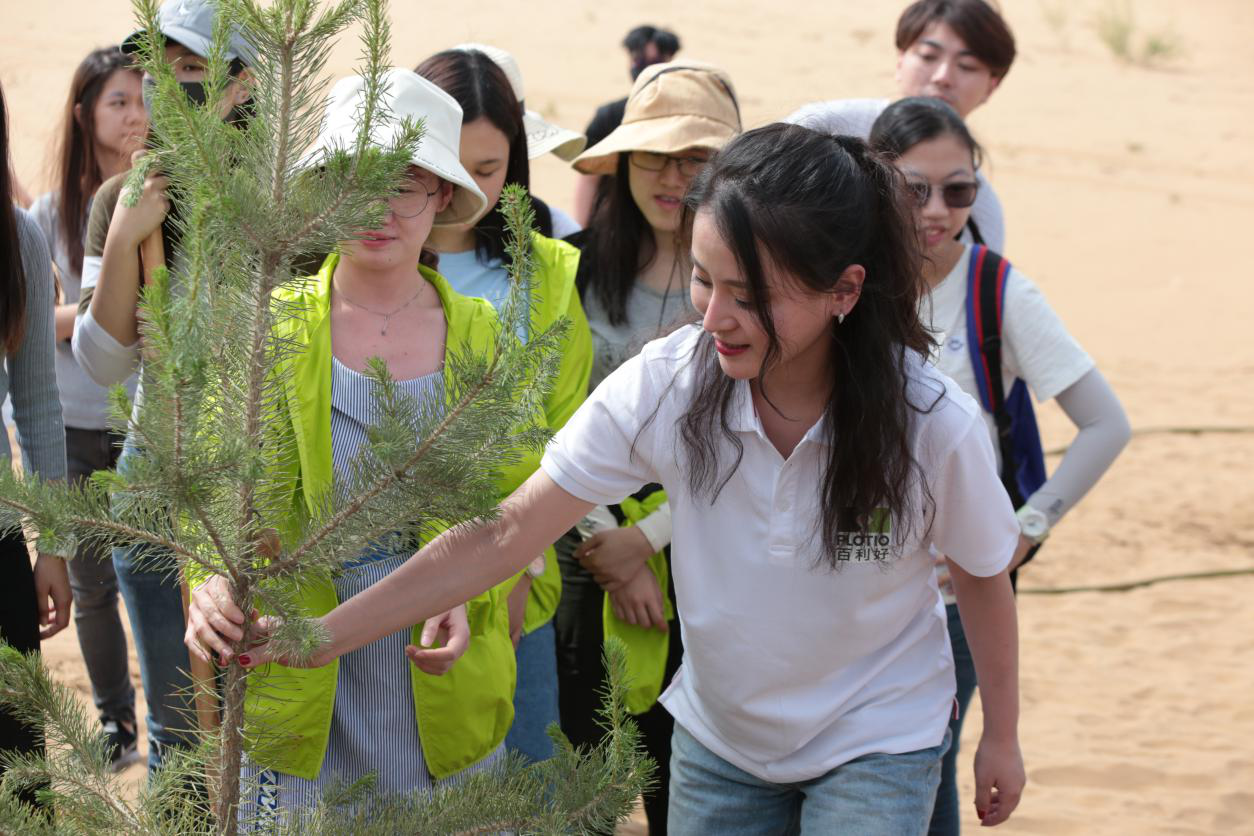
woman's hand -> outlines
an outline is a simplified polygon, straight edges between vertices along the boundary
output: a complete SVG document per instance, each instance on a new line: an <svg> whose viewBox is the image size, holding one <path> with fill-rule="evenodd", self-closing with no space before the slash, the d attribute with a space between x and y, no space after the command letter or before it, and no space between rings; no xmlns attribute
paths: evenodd
<svg viewBox="0 0 1254 836"><path fill-rule="evenodd" d="M507 597L510 636L516 649L521 639L524 626L527 604L532 584L532 577L524 572Z"/></svg>
<svg viewBox="0 0 1254 836"><path fill-rule="evenodd" d="M214 576L191 591L184 643L191 653L207 663L212 663L216 653L218 665L226 665L234 655L230 643L240 641L244 635L245 615L233 601L229 582L223 576Z"/></svg>
<svg viewBox="0 0 1254 836"><path fill-rule="evenodd" d="M51 554L39 553L33 570L37 605L39 616L39 623L43 628L39 635L41 640L46 640L57 634L68 625L72 604L72 597L67 568L64 560Z"/></svg>
<svg viewBox="0 0 1254 836"><path fill-rule="evenodd" d="M641 566L634 577L623 586L607 592L615 615L623 622L646 628L652 627L664 633L668 631L668 625L665 615L665 600L657 580L652 571L646 566Z"/></svg>
<svg viewBox="0 0 1254 836"><path fill-rule="evenodd" d="M448 672L454 664L467 650L470 640L470 633L465 606L461 605L426 621L420 637L421 648L408 644L404 650L412 663L425 673L439 677ZM441 647L432 647L438 642Z"/></svg>
<svg viewBox="0 0 1254 836"><path fill-rule="evenodd" d="M142 193L136 205L128 208L123 200L119 200L111 221L110 233L118 236L121 243L131 247L137 247L154 231L158 229L166 217L171 203L166 193L169 178L154 171L145 180ZM132 155L132 162L136 164L146 152L139 151Z"/></svg>
<svg viewBox="0 0 1254 836"><path fill-rule="evenodd" d="M976 781L975 802L977 814L983 826L995 826L1007 820L1019 803L1026 781L1024 765L1017 739L999 739L986 734L981 739L975 755L974 768Z"/></svg>
<svg viewBox="0 0 1254 836"><path fill-rule="evenodd" d="M640 529L634 526L598 531L576 548L574 556L605 590L612 591L622 588L634 578L654 551L651 545Z"/></svg>

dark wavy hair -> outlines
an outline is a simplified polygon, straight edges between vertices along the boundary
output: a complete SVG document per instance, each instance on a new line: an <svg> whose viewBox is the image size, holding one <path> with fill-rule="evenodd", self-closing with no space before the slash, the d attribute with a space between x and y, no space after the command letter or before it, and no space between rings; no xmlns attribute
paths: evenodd
<svg viewBox="0 0 1254 836"><path fill-rule="evenodd" d="M982 163L983 151L958 113L947 103L938 98L916 96L897 100L882 111L873 124L867 141L872 149L895 159L906 153L917 144L948 135L956 137L971 152L973 167L978 169Z"/></svg>
<svg viewBox="0 0 1254 836"><path fill-rule="evenodd" d="M524 104L518 100L504 71L486 54L478 50L453 49L434 54L417 66L415 72L440 87L457 101L463 112L463 125L485 117L504 134L509 144L505 183L521 185L530 191L528 146L523 117L525 111ZM507 261L505 222L498 202L474 227L476 255L482 261L493 259ZM545 236L552 235L551 212L545 204L533 197L532 201L539 230Z"/></svg>
<svg viewBox="0 0 1254 836"><path fill-rule="evenodd" d="M693 182L685 199L685 228L699 212L709 213L738 262L753 311L768 337L768 348L757 382L769 402L771 371L781 352L769 302L768 267L792 278L813 293L841 291L840 278L848 266L861 265L866 273L857 304L841 324L833 319L831 331L831 393L825 411L825 439L831 454L822 470L822 518L816 523L827 563L834 568L839 534L867 530L886 508L894 520L893 534L904 539L916 517L910 494L917 477L926 503L932 501L910 450L912 416L936 405L913 403L907 366L924 360L932 343L916 311L921 289L920 253L903 181L894 167L856 138L824 134L797 125L774 124L742 134L727 145ZM689 464L690 489L713 502L739 466L744 448L727 423L735 397L735 381L721 371L710 334L703 334L694 349L695 393L678 429ZM730 466L721 459L729 449L736 451Z"/></svg>
<svg viewBox="0 0 1254 836"><path fill-rule="evenodd" d="M95 49L83 59L73 74L64 113L54 177L59 201L59 231L67 249L73 271L81 271L87 205L103 180L96 154L94 117L97 100L110 77L119 70L128 70L140 74L131 57L115 47Z"/></svg>
<svg viewBox="0 0 1254 836"><path fill-rule="evenodd" d="M25 328L26 282L18 234L9 151L7 110L2 87L0 87L0 342L8 355L16 352L21 343Z"/></svg>
<svg viewBox="0 0 1254 836"><path fill-rule="evenodd" d="M937 22L944 22L962 39L975 57L986 65L994 77L1001 78L1007 74L1016 57L1016 46L1013 34L999 12L984 0L918 0L904 10L898 21L895 42L898 50L906 51L920 38L928 27Z"/></svg>

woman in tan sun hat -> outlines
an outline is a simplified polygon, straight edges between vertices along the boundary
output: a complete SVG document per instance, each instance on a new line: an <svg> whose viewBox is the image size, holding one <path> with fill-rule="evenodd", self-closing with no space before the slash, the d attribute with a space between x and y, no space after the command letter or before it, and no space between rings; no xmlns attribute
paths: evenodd
<svg viewBox="0 0 1254 836"><path fill-rule="evenodd" d="M582 173L604 175L588 228L567 240L582 248L577 283L593 336L595 356L590 389L651 340L696 316L687 296L691 264L679 242L682 198L692 179L716 152L742 129L733 83L722 69L695 60L650 65L636 79L620 126L573 162ZM564 589L557 616L560 703L563 728L574 743L593 743L603 733L594 720L602 674L601 649L604 634L618 635L628 643L630 672L635 683L628 704L636 715L649 753L660 766L654 790L644 796L651 834L665 834L672 719L655 700L679 666L682 654L667 561L671 523L663 492L648 488L619 507L597 509L579 529L588 538L571 553L558 546Z"/></svg>
<svg viewBox="0 0 1254 836"><path fill-rule="evenodd" d="M488 208L485 197L457 158L463 111L448 94L409 70L393 69L385 73L384 118L371 135L372 144L388 148L405 118L424 119L426 131L413 155L408 183L392 198L380 226L341 243L316 274L277 293L293 311L278 327L278 337L295 347L283 377L286 439L298 453L290 479L294 508L316 510L335 484L347 477L372 421L372 379L366 375L369 357L382 357L400 389L415 399L440 398L450 385L446 351L464 345L488 350L500 321L488 302L459 295L435 269L436 257L426 246L433 226L472 223ZM332 664L308 671L274 666L249 686L249 725L258 729L283 729L284 738L250 750L241 816L258 824L316 804L324 787L374 774L383 792L426 791L455 775L496 762L513 715L514 653L503 594L492 590L436 618L393 633ZM301 591L310 615L325 611L388 576L414 549L394 536L363 553L339 575ZM204 658L225 648L213 624L228 638L237 638L244 616L221 594L226 581L217 577L195 587L189 614L188 646ZM366 80L355 76L341 80L332 88L322 130L303 165L320 166L329 150L354 148ZM442 647L427 649L438 630L448 633ZM474 640L469 642L469 624L476 624Z"/></svg>

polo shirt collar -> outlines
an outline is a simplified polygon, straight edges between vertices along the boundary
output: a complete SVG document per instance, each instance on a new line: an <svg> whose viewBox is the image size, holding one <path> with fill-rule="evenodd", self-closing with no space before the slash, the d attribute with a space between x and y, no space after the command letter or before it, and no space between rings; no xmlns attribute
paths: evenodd
<svg viewBox="0 0 1254 836"><path fill-rule="evenodd" d="M733 399L728 416L728 425L731 431L739 433L754 433L769 443L754 405L749 380L736 380L733 395ZM825 413L803 436L802 443L812 442L826 445L826 425L828 418Z"/></svg>

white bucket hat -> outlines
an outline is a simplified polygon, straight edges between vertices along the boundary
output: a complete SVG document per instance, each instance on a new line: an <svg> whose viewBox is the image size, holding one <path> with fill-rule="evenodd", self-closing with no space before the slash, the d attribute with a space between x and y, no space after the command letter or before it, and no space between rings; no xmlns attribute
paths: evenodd
<svg viewBox="0 0 1254 836"><path fill-rule="evenodd" d="M413 164L453 184L454 188L451 203L435 217L435 226L456 226L473 224L487 211L488 200L459 161L460 135L463 111L454 99L437 86L407 69L392 68L384 72L380 105L384 117L377 120L370 137L372 143L380 147L390 147L405 117L424 120L425 132L412 158ZM350 76L337 82L332 88L318 138L302 159L301 167L311 167L320 164L328 152L352 149L356 143L365 93L365 79L360 76Z"/></svg>
<svg viewBox="0 0 1254 836"><path fill-rule="evenodd" d="M568 163L581 153L587 144L586 138L583 134L560 127L546 120L535 111L524 108L524 125L528 146L528 158L533 160L551 152ZM454 46L453 50L482 52L501 68L508 79L518 102L523 105L525 99L521 72L515 58L505 50L489 45L477 43L465 43Z"/></svg>

